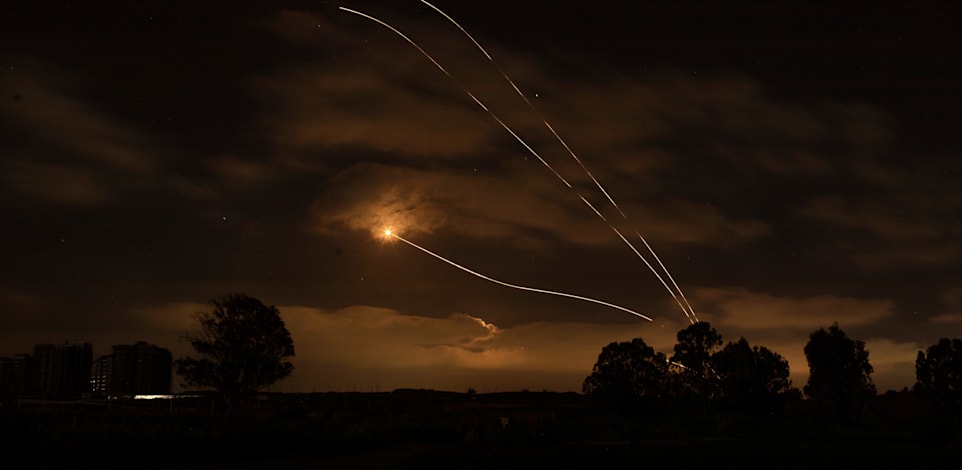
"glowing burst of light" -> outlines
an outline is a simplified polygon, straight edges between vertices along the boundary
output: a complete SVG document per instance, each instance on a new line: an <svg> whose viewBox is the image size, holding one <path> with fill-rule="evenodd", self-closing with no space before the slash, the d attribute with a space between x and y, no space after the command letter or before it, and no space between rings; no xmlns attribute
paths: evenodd
<svg viewBox="0 0 962 470"><path fill-rule="evenodd" d="M379 230L374 230L373 234L376 238L380 238L384 242L391 241L397 236L395 233L394 229L385 227Z"/></svg>

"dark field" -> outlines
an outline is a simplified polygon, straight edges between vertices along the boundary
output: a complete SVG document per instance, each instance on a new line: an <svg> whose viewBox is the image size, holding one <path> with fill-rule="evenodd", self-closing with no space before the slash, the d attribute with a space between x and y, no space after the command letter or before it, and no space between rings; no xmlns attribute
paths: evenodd
<svg viewBox="0 0 962 470"><path fill-rule="evenodd" d="M0 440L5 468L546 468L692 468L713 465L788 468L849 465L891 467L898 461L915 468L958 468L960 446L957 427L943 425L908 393L890 393L877 398L857 425L843 426L817 421L805 401L795 402L783 417L753 418L684 412L656 412L658 416L617 412L582 395L535 392L483 394L403 390L387 393L272 394L261 400L227 405L219 398L209 397L162 400L66 402L5 400L0 409Z"/></svg>

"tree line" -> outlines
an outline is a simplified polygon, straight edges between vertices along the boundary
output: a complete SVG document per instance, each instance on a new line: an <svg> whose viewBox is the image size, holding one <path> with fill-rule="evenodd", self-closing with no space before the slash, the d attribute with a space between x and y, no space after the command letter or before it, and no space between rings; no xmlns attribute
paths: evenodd
<svg viewBox="0 0 962 470"><path fill-rule="evenodd" d="M804 349L810 373L807 382L801 390L794 388L790 379L788 362L780 355L763 346L753 346L744 338L723 345L722 337L708 322L697 322L678 332L671 357L656 351L639 337L627 342L613 342L603 348L590 374L584 379L582 391L619 411L639 416L658 417L683 415L690 419L706 419L710 414L720 412L759 418L782 416L790 400L805 397L813 402L818 419L844 425L859 424L867 404L877 393L871 378L873 370L864 342L849 338L837 324L812 332ZM931 405L940 417L956 424L962 422L962 340L942 338L938 343L917 354L915 393Z"/></svg>

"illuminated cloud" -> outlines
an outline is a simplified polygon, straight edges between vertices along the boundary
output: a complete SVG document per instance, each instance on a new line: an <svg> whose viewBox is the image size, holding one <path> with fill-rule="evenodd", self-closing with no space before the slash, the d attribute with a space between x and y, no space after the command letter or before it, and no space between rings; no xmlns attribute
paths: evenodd
<svg viewBox="0 0 962 470"><path fill-rule="evenodd" d="M874 369L872 377L878 391L883 392L887 390L900 390L906 386L911 387L915 380L915 362L918 351L925 349L921 345L915 342L900 342L887 338L870 338L865 340L866 349L869 353L869 361Z"/></svg>
<svg viewBox="0 0 962 470"><path fill-rule="evenodd" d="M253 86L268 99L263 120L265 130L278 137L285 146L302 151L317 151L339 146L357 145L379 152L397 152L413 155L454 156L487 147L485 135L492 131L480 117L461 102L450 97L436 97L424 94L415 89L382 80L371 74L356 72L352 75L343 72L333 75L320 68L287 71L284 75L258 79Z"/></svg>
<svg viewBox="0 0 962 470"><path fill-rule="evenodd" d="M699 288L695 293L696 302L705 311L710 313L711 322L718 327L729 327L747 330L772 329L815 329L829 326L836 322L842 325L866 325L875 323L893 315L895 306L893 301L884 299L865 299L827 295L796 297L779 296L740 289Z"/></svg>
<svg viewBox="0 0 962 470"><path fill-rule="evenodd" d="M929 321L933 323L938 324L942 326L947 325L958 325L962 326L962 313L946 313L931 317Z"/></svg>
<svg viewBox="0 0 962 470"><path fill-rule="evenodd" d="M334 178L328 192L315 200L311 209L315 230L322 234L344 229L376 234L386 227L392 227L399 233L432 233L436 231L472 238L502 239L516 245L531 245L531 235L591 246L617 245L619 241L604 221L596 218L591 210L571 192L547 178L532 177L524 172L532 169L512 165L506 166L502 174L430 170L371 164L357 164ZM763 237L771 231L767 224L759 221L729 218L716 209L680 200L672 200L665 203L646 207L630 204L622 206L636 224L622 224L619 215L601 204L606 201L595 201L628 236L639 228L650 241L661 244L683 242L709 244L743 243ZM514 181L528 181L520 185Z"/></svg>
<svg viewBox="0 0 962 470"><path fill-rule="evenodd" d="M533 113L482 55L474 66L462 69L464 55L477 53L469 43L439 25L409 25L433 40L424 45L483 101L582 193L614 220L618 217L581 169L545 128L540 117L545 116L632 218L632 223L654 242L726 246L765 239L775 231L769 223L749 215L753 203L712 204L705 201L756 198L752 185L726 184L749 175L759 181L791 175L823 179L867 160L888 143L891 123L885 114L870 106L827 101L800 103L781 100L758 82L739 73L696 78L670 70L632 78L613 73L592 75L590 81L561 77L513 52L498 51L498 61L539 108ZM416 230L433 231L442 226L466 227L464 234L509 238L530 227L562 234L579 243L596 244L613 240L600 220L598 233L577 229L592 214L570 191L540 192L544 182L564 187L521 146L415 49L376 24L373 28L333 26L330 19L285 11L270 28L285 39L318 51L317 63L292 66L250 81L251 92L262 99L265 131L278 136L280 159L312 160L319 153L347 153L394 167L394 185L384 181L384 171L365 167L348 171L350 184L364 188L365 194L318 200L312 209L317 229L323 233L338 225L365 232L393 217ZM497 178L487 172L465 178L465 158L497 160ZM495 211L470 198L479 192L508 200ZM711 182L686 170L694 165L711 169ZM537 216L514 216L502 212L515 206ZM716 196L701 189L707 186L726 187L726 194ZM538 200L527 199L516 188L535 188ZM838 160L839 151L858 156L855 162ZM532 163L522 169L516 162ZM571 213L589 216L574 219Z"/></svg>
<svg viewBox="0 0 962 470"><path fill-rule="evenodd" d="M383 308L356 306L330 312L304 307L279 307L297 348L296 371L286 386L295 387L299 384L337 385L326 377L325 367L336 367L341 373L340 382L369 383L377 381L389 387L390 381L376 378L402 376L406 374L434 374L420 379L447 389L461 389L485 385L488 378L499 375L532 374L537 377L552 376L540 387L558 390L580 390L581 381L588 375L602 347L613 341L627 341L640 334L657 347L670 347L675 331L645 323L603 325L587 323L526 323L503 329L467 314L453 314L443 319L406 314ZM472 383L471 370L480 375Z"/></svg>
<svg viewBox="0 0 962 470"><path fill-rule="evenodd" d="M477 356L502 357L496 350L478 349L478 344L497 334L469 315L455 314L447 318L434 318L399 314L391 309L359 306L326 313L311 308L297 307L280 307L281 311L287 325L304 356L336 361L343 364L353 363L357 366L405 367L409 368L456 363L461 364L482 364Z"/></svg>
<svg viewBox="0 0 962 470"><path fill-rule="evenodd" d="M391 227L398 233L432 233L443 228L445 233L481 238L511 239L513 243L526 243L526 237L533 232L584 244L609 243L611 236L600 223L584 223L592 214L579 208L581 202L547 180L532 180L530 185L520 185L512 181L511 176L424 170L368 164L359 164L340 174L332 183L330 192L316 199L311 209L317 232L328 233L343 229L377 234L385 227ZM508 173L523 170L508 166Z"/></svg>

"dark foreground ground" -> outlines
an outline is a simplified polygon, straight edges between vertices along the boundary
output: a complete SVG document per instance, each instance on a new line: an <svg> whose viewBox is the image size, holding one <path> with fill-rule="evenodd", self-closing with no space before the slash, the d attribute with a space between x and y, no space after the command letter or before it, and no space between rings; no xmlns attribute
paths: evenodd
<svg viewBox="0 0 962 470"><path fill-rule="evenodd" d="M858 425L842 426L815 420L802 402L784 416L761 419L713 414L676 418L670 414L655 418L614 412L579 394L533 393L470 394L409 390L384 393L279 394L229 406L217 398L208 397L167 400L56 402L9 399L0 408L0 468L188 468L192 469L319 468L700 468L722 465L777 468L858 467L958 468L962 449L956 430L933 424L938 420L922 412L908 393L881 396Z"/></svg>

